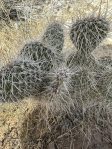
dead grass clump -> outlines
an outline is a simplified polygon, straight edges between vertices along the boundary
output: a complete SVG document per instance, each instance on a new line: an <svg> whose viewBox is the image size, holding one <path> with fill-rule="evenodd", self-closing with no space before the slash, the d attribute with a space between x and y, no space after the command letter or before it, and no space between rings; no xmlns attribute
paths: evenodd
<svg viewBox="0 0 112 149"><path fill-rule="evenodd" d="M71 108L71 113L52 113L51 111L47 111L46 107L41 105L30 113L23 123L22 128L21 135L20 135L22 147L25 149L48 149L54 149L58 148L71 149L77 148L78 149L82 148L95 149L93 148L99 149L106 148L110 149L112 146L111 141L112 143L112 133L111 135L112 129L111 122L112 122L110 104L108 106L104 103L97 102L88 107L89 106L83 105L80 109L79 107L75 109Z"/></svg>

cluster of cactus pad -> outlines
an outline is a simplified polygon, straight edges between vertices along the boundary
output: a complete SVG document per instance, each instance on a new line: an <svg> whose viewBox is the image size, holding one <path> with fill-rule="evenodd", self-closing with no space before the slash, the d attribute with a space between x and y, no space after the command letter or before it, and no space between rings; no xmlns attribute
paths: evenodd
<svg viewBox="0 0 112 149"><path fill-rule="evenodd" d="M36 97L40 99L44 99L49 101L50 106L49 110L44 107L37 108L31 113L30 113L28 118L24 121L21 134L21 143L24 148L38 148L45 149L50 148L50 144L52 149L63 148L76 148L78 141L78 145L81 148L89 148L87 149L97 148L98 149L104 145L105 149L109 141L110 145L112 140L111 128L112 120L110 107L109 102L112 97L112 59L109 57L102 58L97 61L92 54L92 50L98 49L99 44L106 38L109 31L109 22L105 18L97 17L90 17L82 20L78 20L73 24L71 28L70 35L71 40L76 48L77 48L77 52L74 51L65 59L62 51L64 43L64 36L63 29L61 24L56 22L48 26L42 38L41 42L39 41L31 42L25 45L16 59L8 65L3 67L0 71L0 102L14 102L30 96ZM102 136L105 136L105 138L102 146ZM47 130L44 133L43 130ZM104 102L107 103L105 106ZM48 114L46 117L46 113ZM96 139L98 136L98 140Z"/></svg>
<svg viewBox="0 0 112 149"><path fill-rule="evenodd" d="M103 18L95 17L93 18L84 18L86 19L76 21L72 26L70 34L70 38L77 49L77 53L75 55L75 51L65 60L62 52L64 41L64 36L63 29L60 23L56 22L48 26L47 30L44 34L41 42L36 41L28 43L24 47L21 51L17 59L10 64L6 66L0 70L0 101L4 102L11 101L15 101L25 98L23 97L35 96L35 97L47 94L52 96L47 96L51 99L56 97L60 99L59 102L65 103L67 104L71 98L73 102L81 96L83 100L87 98L88 94L93 94L90 92L94 92L97 94L101 93L104 98L112 98L111 92L112 88L112 68L110 64L108 68L100 59L98 63L91 53L106 37L108 33L109 29L109 23Z"/></svg>

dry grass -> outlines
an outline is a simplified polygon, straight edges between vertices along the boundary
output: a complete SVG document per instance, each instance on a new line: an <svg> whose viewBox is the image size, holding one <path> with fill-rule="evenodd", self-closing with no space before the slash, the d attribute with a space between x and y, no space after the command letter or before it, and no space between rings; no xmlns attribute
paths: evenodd
<svg viewBox="0 0 112 149"><path fill-rule="evenodd" d="M39 105L38 108L34 109L28 116L24 121L22 125L22 130L20 135L22 147L25 149L25 148L32 149L32 148L39 149L39 148L44 149L56 149L54 148L75 149L77 146L77 149L83 148L94 149L94 147L97 149L102 148L107 149L105 148L110 149L112 146L111 142L112 138L111 129L111 121L112 123L110 105L107 106L105 103L101 103L96 102L90 107L91 103L86 104L79 108L79 107L75 109L71 109L71 113L67 114L62 112L61 115L59 113L55 113L55 116L53 112L47 110L47 105Z"/></svg>

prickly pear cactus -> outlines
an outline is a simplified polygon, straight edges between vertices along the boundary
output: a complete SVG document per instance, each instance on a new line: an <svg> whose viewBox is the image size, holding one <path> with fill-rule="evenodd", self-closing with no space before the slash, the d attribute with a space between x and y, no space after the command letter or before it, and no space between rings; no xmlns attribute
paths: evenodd
<svg viewBox="0 0 112 149"><path fill-rule="evenodd" d="M108 33L109 29L109 22L102 18L97 17L99 18L84 18L86 19L76 21L72 26L70 34L70 37L73 43L76 47L77 48L77 52L75 55L74 52L68 57L67 65L72 69L76 67L78 67L80 68L79 72L78 72L72 76L72 80L71 83L73 86L74 92L77 92L82 95L91 96L86 94L87 92L88 94L88 90L94 90L97 95L97 81L96 77L99 73L106 71L106 68L102 65L98 64L100 63L96 61L92 54L92 51L96 49L99 44L105 39ZM83 98L84 100L84 97Z"/></svg>
<svg viewBox="0 0 112 149"><path fill-rule="evenodd" d="M48 73L52 68L52 67L56 65L58 66L61 61L62 63L62 55L61 53L63 45L63 35L63 31L60 25L56 23L56 24L49 26L44 35L43 39L43 43L45 44L44 40L51 42L51 49L45 47L42 43L38 42L32 42L28 44L25 45L17 59L9 65L4 68L0 71L1 79L0 85L1 91L1 101L15 101L22 98L30 96L39 96L39 92L40 93L48 86L50 81L50 77L48 77ZM57 47L61 47L59 51L57 51ZM51 39L47 36L50 34L51 35ZM62 40L59 40L59 37L62 39ZM57 42L58 39L59 41Z"/></svg>
<svg viewBox="0 0 112 149"><path fill-rule="evenodd" d="M70 35L71 40L78 50L76 54L73 53L68 57L67 64L62 61L62 57L63 57L61 52L63 48L64 40L63 29L59 23L54 23L48 26L42 38L42 43L38 42L32 42L25 45L20 54L18 58L19 62L12 64L11 68L1 70L1 84L1 97L3 93L4 100L8 98L8 95L12 94L16 96L16 93L18 99L21 91L23 97L31 95L31 96L35 96L36 94L34 90L36 90L38 96L41 87L46 88L45 91L51 99L49 100L55 99L55 100L59 99L59 102L61 102L63 97L63 102L68 102L70 98L73 98L72 101L74 101L74 95L76 98L81 96L85 98L89 95L88 91L93 91L97 94L98 81L96 78L99 73L106 71L106 67L99 64L92 55L91 53L99 44L101 42L105 39L108 33L109 29L109 25L108 21L107 21L102 18L96 17L98 18L84 18L86 19L76 21L72 26L71 30ZM13 81L20 86L13 85ZM18 81L19 81L23 84L21 86ZM10 72L10 76L6 75ZM13 74L16 74L15 79ZM4 78L4 71L6 76ZM18 72L20 76L18 78ZM16 91L13 91L15 87ZM12 80L12 84L10 83ZM33 82L34 79L34 84ZM5 83L5 88L4 86ZM6 92L6 97L5 95Z"/></svg>
<svg viewBox="0 0 112 149"><path fill-rule="evenodd" d="M34 95L36 95L38 93L39 89L39 85L41 81L40 77L38 71L39 73L39 67L37 67L37 65L26 62L19 61L18 63L17 61L3 68L2 69L0 72L0 91L1 89L0 96L0 101L7 102L12 102L17 101L24 98L25 97L27 97L33 94Z"/></svg>
<svg viewBox="0 0 112 149"><path fill-rule="evenodd" d="M97 65L94 58L91 53L92 53L93 49L94 51L98 45L105 39L107 35L109 30L109 26L108 21L104 20L106 19L101 18L97 17L99 18L84 18L86 19L76 21L72 26L70 34L70 37L73 43L77 49L78 50L75 56L72 52L72 54L70 58L71 63L68 61L72 66L73 63L74 67L76 65L86 65L92 67L96 64Z"/></svg>
<svg viewBox="0 0 112 149"><path fill-rule="evenodd" d="M64 41L64 37L63 33L64 35L62 25L56 22L57 23L54 22L53 24L49 25L45 33L44 33L42 41L45 45L55 51L54 52L54 53L59 52L61 52L63 48Z"/></svg>
<svg viewBox="0 0 112 149"><path fill-rule="evenodd" d="M70 35L71 39L73 43L79 51L80 50L83 54L83 52L87 54L91 52L98 46L100 42L102 42L103 39L106 38L107 34L109 30L109 25L107 21L106 22L105 18L95 17L97 18L92 17L90 18L86 18L82 20L78 20L75 24L72 25L72 27Z"/></svg>
<svg viewBox="0 0 112 149"><path fill-rule="evenodd" d="M41 67L45 67L47 68L42 68L43 70L45 69L49 71L53 66L56 62L58 64L61 60L62 62L62 54L61 52L63 48L64 40L63 30L60 24L58 23L52 23L54 24L49 25L44 34L42 38L42 42L32 42L25 45L21 52L20 57L22 57L22 59L24 59L36 61L40 62Z"/></svg>

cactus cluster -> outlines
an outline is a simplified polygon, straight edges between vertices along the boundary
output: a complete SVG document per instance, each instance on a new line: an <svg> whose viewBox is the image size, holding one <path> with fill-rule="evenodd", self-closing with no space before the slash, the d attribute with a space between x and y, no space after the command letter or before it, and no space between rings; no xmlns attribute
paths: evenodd
<svg viewBox="0 0 112 149"><path fill-rule="evenodd" d="M16 101L24 98L25 97L33 96L36 97L40 95L46 88L46 86L49 86L51 78L48 77L48 74L55 65L58 66L63 60L62 54L61 54L63 42L63 31L60 24L55 24L50 27L49 27L44 35L49 40L51 40L51 46L54 45L54 48L49 48L44 45L45 44L44 40L45 37L43 39L43 43L36 41L38 42L32 42L25 45L18 56L18 58L10 64L1 69L0 74L1 81L0 84L0 101L6 102L9 101ZM62 41L60 38L60 43L56 41L56 44L55 41L57 38L57 41L59 36L62 36ZM53 35L52 39L49 39L49 33L52 37ZM61 48L58 52L57 47ZM50 41L49 44L50 46Z"/></svg>
<svg viewBox="0 0 112 149"><path fill-rule="evenodd" d="M70 34L70 38L77 49L77 53L73 52L65 61L62 51L64 42L64 35L62 27L59 23L56 22L49 25L44 34L41 42L35 41L36 42L31 42L25 45L19 54L18 59L13 62L8 66L7 66L0 71L1 80L0 84L1 88L1 100L5 101L9 100L13 100L13 98L20 99L22 95L24 97L31 95L32 96L40 95L41 91L45 93L53 99L55 97L59 99L59 102L64 101L64 103L68 104L69 100L74 101L74 98L80 98L80 94L84 100L88 94L91 94L91 90L97 93L103 85L99 85L103 81L105 85L105 74L108 68L95 61L95 59L91 53L107 35L109 30L109 23L105 19L96 17L98 18L88 18L81 20L76 21L72 26ZM109 82L111 82L111 76L110 79L108 77ZM111 88L111 84L107 89ZM99 78L99 73L102 74ZM110 71L110 77L111 75L111 68ZM39 88L44 88L42 90ZM108 93L106 91L105 95Z"/></svg>
<svg viewBox="0 0 112 149"><path fill-rule="evenodd" d="M51 107L49 123L44 123L47 130L50 125L51 130L41 136L38 136L37 127L37 121L33 123L29 121L28 129L27 133L29 133L27 137L23 134L22 138L23 144L27 143L28 146L33 146L32 143L37 144L39 140L36 140L37 138L43 141L42 144L46 143L44 149L49 143L49 141L54 141L54 148L59 148L57 141L59 141L61 134L65 134L69 128L69 136L66 137L70 139L70 132L74 134L79 133L79 136L83 138L84 134L88 133L90 126L91 133L91 141L93 137L92 133L95 134L97 130L95 127L99 127L98 128L100 132L106 126L108 130L110 129L109 120L110 114L106 108L102 106L104 101L109 101L109 99L112 99L112 71L111 58L105 65L103 60L96 61L92 53L97 47L106 37L109 31L109 23L105 19L97 17L98 18L88 18L81 20L76 21L72 26L70 34L70 38L77 49L76 55L75 51L71 54L65 60L62 51L64 43L64 35L62 26L58 22L49 25L42 38L41 42L37 41L26 44L23 48L18 56L17 60L6 66L0 70L0 102L16 101L30 96L36 97L40 96L45 99L48 100ZM33 113L39 121L43 122L45 117L40 120L38 114ZM90 103L96 101L94 106ZM83 136L81 130L84 126ZM95 130L91 129L94 125ZM77 135L75 137L71 135L74 140ZM102 105L99 104L101 100ZM61 115L59 112L61 109ZM77 127L77 133L75 127ZM90 140L87 140L88 143ZM108 113L108 115L104 115Z"/></svg>

